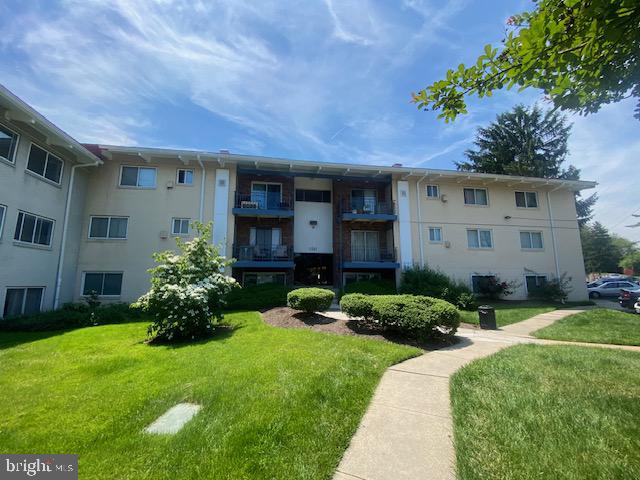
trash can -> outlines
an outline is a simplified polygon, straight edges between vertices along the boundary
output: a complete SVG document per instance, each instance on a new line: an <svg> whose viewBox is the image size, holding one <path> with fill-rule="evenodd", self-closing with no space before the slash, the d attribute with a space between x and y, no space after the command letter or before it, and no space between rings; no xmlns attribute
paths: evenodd
<svg viewBox="0 0 640 480"><path fill-rule="evenodd" d="M495 310L492 306L487 305L483 305L478 307L478 311L480 327L482 329L497 329L496 321Z"/></svg>

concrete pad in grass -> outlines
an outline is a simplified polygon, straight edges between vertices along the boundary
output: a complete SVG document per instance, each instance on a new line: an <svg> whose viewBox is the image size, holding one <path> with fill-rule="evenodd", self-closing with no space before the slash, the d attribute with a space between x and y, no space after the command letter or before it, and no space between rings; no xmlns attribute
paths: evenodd
<svg viewBox="0 0 640 480"><path fill-rule="evenodd" d="M186 403L180 403L171 408L145 429L145 433L158 434L174 434L183 428L183 426L195 416L201 408L201 405Z"/></svg>

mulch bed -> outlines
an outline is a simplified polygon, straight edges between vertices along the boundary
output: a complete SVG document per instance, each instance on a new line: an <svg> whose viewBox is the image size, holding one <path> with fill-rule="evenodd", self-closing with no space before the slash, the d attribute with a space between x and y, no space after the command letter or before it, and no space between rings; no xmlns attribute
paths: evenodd
<svg viewBox="0 0 640 480"><path fill-rule="evenodd" d="M365 325L355 320L345 320L337 319L316 313L309 314L286 307L277 307L262 312L262 316L264 321L272 326L284 328L305 328L317 331L342 335L358 336L414 346L427 350L431 350L441 348L447 344L435 341L426 343L393 335Z"/></svg>

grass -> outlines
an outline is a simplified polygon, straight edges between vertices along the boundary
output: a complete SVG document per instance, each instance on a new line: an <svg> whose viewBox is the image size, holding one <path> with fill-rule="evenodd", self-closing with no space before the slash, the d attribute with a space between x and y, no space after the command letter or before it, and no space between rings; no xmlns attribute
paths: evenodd
<svg viewBox="0 0 640 480"><path fill-rule="evenodd" d="M0 333L0 451L19 453L79 453L80 478L95 479L280 479L330 479L361 418L383 371L390 365L420 353L417 349L380 341L299 330L278 329L264 324L256 312L239 312L225 317L235 330L222 332L208 341L176 346L150 346L144 343L146 323L109 325L64 332ZM154 436L142 433L142 429L175 404L185 401L201 404L204 409L175 436Z"/></svg>
<svg viewBox="0 0 640 480"><path fill-rule="evenodd" d="M551 325L535 332L533 336L546 339L595 343L603 343L623 345L640 345L640 315L605 309L596 309L570 316L558 321Z"/></svg>
<svg viewBox="0 0 640 480"><path fill-rule="evenodd" d="M474 362L460 370L452 377L451 392L458 475L459 479L524 479L541 478L584 479L640 478L640 353L626 351L573 346L552 346L522 345L506 349L493 356Z"/></svg>
<svg viewBox="0 0 640 480"><path fill-rule="evenodd" d="M548 303L533 301L500 301L498 302L484 302L483 304L492 305L496 310L496 321L498 326L503 326L522 321L532 317L536 315L555 310L557 305ZM461 321L470 324L479 324L479 320L477 311L461 311Z"/></svg>

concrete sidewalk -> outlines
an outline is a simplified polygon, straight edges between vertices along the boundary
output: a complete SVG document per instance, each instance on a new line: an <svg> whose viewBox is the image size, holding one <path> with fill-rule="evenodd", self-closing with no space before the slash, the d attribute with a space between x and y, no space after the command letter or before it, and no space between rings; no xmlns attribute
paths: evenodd
<svg viewBox="0 0 640 480"><path fill-rule="evenodd" d="M534 331L582 310L557 310L493 331L462 329L458 331L459 343L406 361L389 368L383 376L370 405L334 476L334 480L386 480L455 479L455 456L449 394L449 378L457 370L473 360L493 354L506 347L520 343L564 343L540 340L528 336Z"/></svg>

